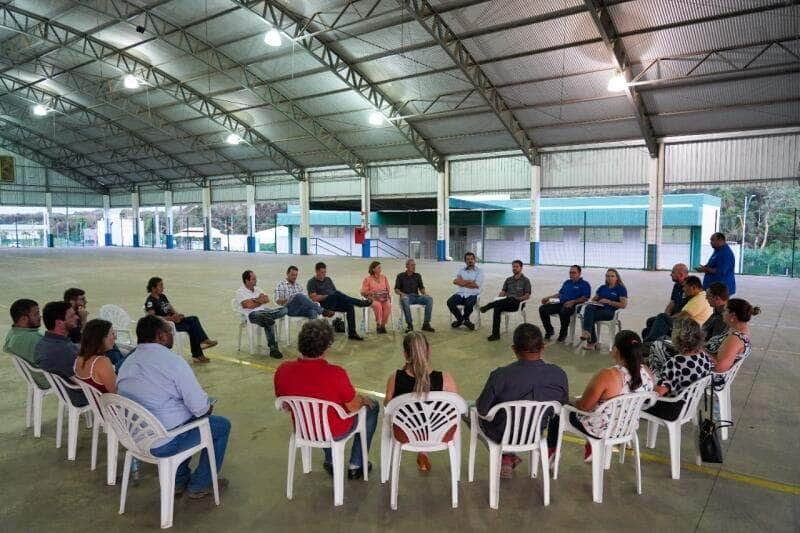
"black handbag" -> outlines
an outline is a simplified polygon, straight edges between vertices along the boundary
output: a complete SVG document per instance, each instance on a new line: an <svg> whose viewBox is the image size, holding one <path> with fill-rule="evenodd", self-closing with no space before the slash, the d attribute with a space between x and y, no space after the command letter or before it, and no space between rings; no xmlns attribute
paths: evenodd
<svg viewBox="0 0 800 533"><path fill-rule="evenodd" d="M336 317L333 321L333 328L335 332L342 333L346 331L346 326L344 321L340 317Z"/></svg>
<svg viewBox="0 0 800 533"><path fill-rule="evenodd" d="M723 463L723 453L719 435L719 430L724 427L729 427L733 425L731 421L724 421L714 422L714 396L715 384L712 382L704 399L704 408L700 414L698 445L701 458L703 462L710 463Z"/></svg>

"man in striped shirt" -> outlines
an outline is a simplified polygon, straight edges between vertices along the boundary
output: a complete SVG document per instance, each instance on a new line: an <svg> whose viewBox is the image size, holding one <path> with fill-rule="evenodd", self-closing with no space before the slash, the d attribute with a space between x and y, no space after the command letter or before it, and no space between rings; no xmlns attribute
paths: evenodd
<svg viewBox="0 0 800 533"><path fill-rule="evenodd" d="M331 316L335 313L323 310L319 303L312 301L305 292L302 286L296 283L299 272L297 266L290 266L287 270L286 275L286 279L280 281L275 288L275 302L279 305L287 307L288 316L306 317L314 321L321 313L325 316Z"/></svg>

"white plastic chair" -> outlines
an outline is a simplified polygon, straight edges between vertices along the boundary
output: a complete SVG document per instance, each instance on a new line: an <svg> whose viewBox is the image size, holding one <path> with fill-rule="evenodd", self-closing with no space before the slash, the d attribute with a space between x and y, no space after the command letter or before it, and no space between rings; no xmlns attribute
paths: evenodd
<svg viewBox="0 0 800 533"><path fill-rule="evenodd" d="M364 481L368 480L368 452L366 426L367 407L363 407L354 413L346 413L340 405L327 401L313 398L297 396L284 396L276 398L276 410L290 410L293 421L293 430L289 439L287 483L286 496L290 501L293 497L293 483L297 449L301 448L301 457L304 474L312 471L311 448L331 448L334 486L334 505L339 506L343 504L345 463L345 445L355 434L361 438ZM358 418L356 430L340 440L335 440L330 430L329 417L332 411L342 419Z"/></svg>
<svg viewBox="0 0 800 533"><path fill-rule="evenodd" d="M456 393L446 392L430 392L425 399L412 394L404 394L392 399L385 408L381 447L381 460L382 482L385 482L386 465L389 465L391 472L391 508L396 511L397 505L401 451L405 451L426 453L445 450L449 451L451 472L451 495L453 508L458 507L458 482L460 478L461 450L460 418L467 410L467 405L464 399ZM397 426L408 438L410 442L402 443L394 437L393 426ZM455 433L450 441L444 442L445 435L455 426Z"/></svg>
<svg viewBox="0 0 800 533"><path fill-rule="evenodd" d="M47 389L41 389L32 376L35 374L39 374L45 377L45 372L32 366L25 360L13 354L9 354L15 367L26 382L27 391L26 396L26 428L31 426L33 422L34 436L37 438L41 437L42 410L44 397L54 392L52 386Z"/></svg>
<svg viewBox="0 0 800 533"><path fill-rule="evenodd" d="M125 310L118 306L111 304L106 304L100 308L98 314L99 318L111 322L117 335L117 344L129 351L135 347L137 343L134 334L136 324Z"/></svg>
<svg viewBox="0 0 800 533"><path fill-rule="evenodd" d="M177 354L182 356L185 355L185 351L186 347L190 345L190 341L189 336L187 332L181 332L176 329L175 323L167 321L172 331L173 337L173 351Z"/></svg>
<svg viewBox="0 0 800 533"><path fill-rule="evenodd" d="M479 439L486 444L489 451L490 464L489 493L490 508L498 510L499 504L501 457L503 453L530 452L530 471L532 479L537 476L538 463L541 459L542 467L543 499L544 507L550 504L549 463L547 440L542 438L542 420L548 413L552 416L558 416L562 410L560 402L511 401L496 405L482 418L475 407L470 408L470 425L471 435L470 442L468 480L473 483L476 448ZM484 433L480 426L480 420L492 421L502 409L506 422L504 433L501 442L494 442Z"/></svg>
<svg viewBox="0 0 800 533"><path fill-rule="evenodd" d="M231 305L233 310L239 318L238 338L237 351L241 351L243 330L247 331L248 346L250 355L254 355L261 345L261 327L250 322L248 316L243 310L236 298L232 298Z"/></svg>
<svg viewBox="0 0 800 533"><path fill-rule="evenodd" d="M90 405L80 406L75 406L67 390L82 391L79 386L66 380L59 376L45 371L44 374L51 386L56 392L59 402L57 421L56 447L60 448L61 444L63 413L66 410L68 414L68 449L67 456L68 460L75 461L76 454L79 420L81 414L86 415L86 424L87 428L92 428L92 409Z"/></svg>
<svg viewBox="0 0 800 533"><path fill-rule="evenodd" d="M557 479L564 430L586 439L591 444L592 454L593 502L602 503L603 493L603 477L604 469L610 469L612 445L622 445L633 444L638 495L642 492L640 453L637 431L641 410L646 402L654 402L657 397L653 392L639 392L620 395L603 403L600 408L609 414L609 423L603 435L595 437L587 435L573 426L568 419L571 413L593 416L598 414L581 411L569 405L563 405L561 410L557 448L556 449L553 479ZM620 456L620 463L624 462L624 446Z"/></svg>
<svg viewBox="0 0 800 533"><path fill-rule="evenodd" d="M603 327L607 328L612 341L615 335L622 330L622 325L621 321L622 315L622 309L616 309L613 317L609 320L598 321L595 323L597 342L601 342L602 331ZM575 330L577 325L583 322L583 311L588 304L580 304L577 308L575 313L571 319L570 328L571 342L574 341Z"/></svg>
<svg viewBox="0 0 800 533"><path fill-rule="evenodd" d="M363 307L362 309L363 331L369 331L370 315L373 311L371 306L369 307ZM386 323L389 330L396 331L395 327L394 314L394 304L391 307L391 313L389 318Z"/></svg>
<svg viewBox="0 0 800 533"><path fill-rule="evenodd" d="M527 301L521 302L519 307L517 311L501 311L501 318L504 322L504 331L507 332L509 331L509 318L512 316L520 318L520 323L527 323L527 316L526 307ZM498 297L495 297L493 301L504 299L504 297Z"/></svg>
<svg viewBox="0 0 800 533"><path fill-rule="evenodd" d="M720 420L728 421L732 421L732 412L731 391L734 380L744 361L744 358L735 363L731 368L724 372L720 373L714 373L715 380L724 379L725 386L720 390L713 389L719 403L719 410ZM720 430L722 440L728 440L728 425L723 425Z"/></svg>
<svg viewBox="0 0 800 533"><path fill-rule="evenodd" d="M208 417L201 418L169 431L145 408L136 402L118 395L109 393L101 396L99 401L105 419L126 450L120 500L119 515L124 513L132 459L135 458L144 462L157 465L161 492L161 528L172 528L174 501L175 479L178 467L184 460L205 449L207 453L210 466L215 505L219 505L219 493L215 454ZM168 457L155 457L150 450L162 441L166 442L195 428L199 429L200 441L196 446Z"/></svg>
<svg viewBox="0 0 800 533"><path fill-rule="evenodd" d="M290 316L287 314L280 318L283 331L284 340L286 345L289 346L292 344L292 323L299 323L302 328L302 324L309 320L307 317L299 316Z"/></svg>
<svg viewBox="0 0 800 533"><path fill-rule="evenodd" d="M91 467L92 472L96 469L99 434L101 427L106 433L107 465L107 485L116 485L117 458L118 456L118 440L114 432L105 421L105 417L100 406L100 398L103 394L96 388L80 379L76 379L75 381L84 393L91 408L94 418L91 454Z"/></svg>
<svg viewBox="0 0 800 533"><path fill-rule="evenodd" d="M470 317L475 317L477 314L477 317L474 323L476 327L476 329L480 329L481 325L481 315L480 311L481 303L481 294L478 294L473 312ZM458 308L463 312L464 305L457 305ZM449 313L451 321L455 320L455 316Z"/></svg>
<svg viewBox="0 0 800 533"><path fill-rule="evenodd" d="M712 377L708 376L683 389L676 397L662 397L657 401L671 403L683 402L683 406L678 417L673 421L667 421L644 411L641 412L641 418L648 421L647 434L647 448L654 448L656 444L658 429L661 424L668 429L670 451L671 479L680 479L681 456L681 430L683 425L690 422L694 424L696 432L698 431L698 415L699 403L711 381ZM694 439L696 452L696 464L700 466L701 460L698 448L697 450L698 435L696 434Z"/></svg>

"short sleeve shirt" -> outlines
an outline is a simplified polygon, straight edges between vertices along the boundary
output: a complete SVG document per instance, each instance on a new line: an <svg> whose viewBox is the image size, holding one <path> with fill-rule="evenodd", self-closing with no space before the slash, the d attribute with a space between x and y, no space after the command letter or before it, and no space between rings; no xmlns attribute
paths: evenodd
<svg viewBox="0 0 800 533"><path fill-rule="evenodd" d="M575 282L569 279L565 281L559 291L559 301L563 303L583 297L587 299L591 297L591 285L582 278Z"/></svg>
<svg viewBox="0 0 800 533"><path fill-rule="evenodd" d="M328 363L324 358L309 359L301 358L294 361L288 361L281 364L274 375L275 397L286 396L304 396L332 402L346 409L344 405L354 399L356 392L346 372L342 367ZM341 419L332 408L328 412L330 428L334 437L342 435L350 429L353 423L351 419Z"/></svg>
<svg viewBox="0 0 800 533"><path fill-rule="evenodd" d="M658 380L658 385L670 388L667 396L673 397L678 395L681 391L697 381L712 374L713 368L713 364L705 352L698 353L700 354L688 356L679 354L666 360Z"/></svg>
<svg viewBox="0 0 800 533"><path fill-rule="evenodd" d="M617 302L620 302L623 297L627 298L627 288L619 283L613 287L610 287L606 284L602 285L597 289L596 294L599 298L606 299ZM616 310L613 306L606 304L602 309L611 310Z"/></svg>
<svg viewBox="0 0 800 533"><path fill-rule="evenodd" d="M419 290L425 288L420 274L416 272L410 275L406 272L402 272L397 275L395 286L394 288L405 294L419 294Z"/></svg>
<svg viewBox="0 0 800 533"><path fill-rule="evenodd" d="M325 277L321 282L316 277L312 277L307 283L307 291L309 294L314 293L325 296L333 294L336 290L336 288L333 282L329 277Z"/></svg>
<svg viewBox="0 0 800 533"><path fill-rule="evenodd" d="M519 298L526 294L531 294L531 283L529 279L522 274L518 279L513 276L508 277L503 284L502 291L504 291L508 297Z"/></svg>
<svg viewBox="0 0 800 533"><path fill-rule="evenodd" d="M162 317L167 316L173 313L173 309L166 296L163 294L156 299L152 295L148 295L145 304L145 311L148 312L154 310L156 316L160 316Z"/></svg>
<svg viewBox="0 0 800 533"><path fill-rule="evenodd" d="M707 300L705 291L702 291L687 301L681 311L686 313L699 324L702 325L710 318L713 313L713 310Z"/></svg>
<svg viewBox="0 0 800 533"><path fill-rule="evenodd" d="M475 266L471 269L463 267L457 272L456 276L468 281L474 281L478 286L478 288L471 288L459 286L456 293L462 296L467 297L477 295L481 293L483 287L484 273L479 267Z"/></svg>
<svg viewBox="0 0 800 533"><path fill-rule="evenodd" d="M683 288L681 283L675 283L673 287L670 299L673 303L672 314L676 314L679 313L685 303L684 300Z"/></svg>

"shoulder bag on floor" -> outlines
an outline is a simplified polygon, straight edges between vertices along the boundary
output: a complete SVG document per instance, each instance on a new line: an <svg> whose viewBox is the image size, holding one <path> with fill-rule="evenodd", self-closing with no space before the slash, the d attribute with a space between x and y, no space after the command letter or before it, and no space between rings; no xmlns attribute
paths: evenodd
<svg viewBox="0 0 800 533"><path fill-rule="evenodd" d="M723 427L729 427L733 425L731 421L724 421L714 422L714 418L715 384L712 382L704 398L704 408L700 410L699 433L699 440L698 445L702 461L708 463L723 463L723 454L719 436L719 430Z"/></svg>

